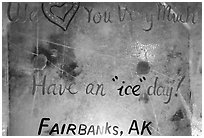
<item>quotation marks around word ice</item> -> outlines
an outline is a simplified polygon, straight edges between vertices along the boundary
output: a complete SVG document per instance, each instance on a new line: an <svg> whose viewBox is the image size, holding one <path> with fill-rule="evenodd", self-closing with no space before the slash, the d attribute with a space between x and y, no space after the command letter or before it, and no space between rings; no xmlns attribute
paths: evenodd
<svg viewBox="0 0 204 138"><path fill-rule="evenodd" d="M115 76L115 77L111 79L115 82L117 79L118 81L118 76Z"/></svg>
<svg viewBox="0 0 204 138"><path fill-rule="evenodd" d="M138 80L140 80L140 82L142 82L146 80L146 78L144 76Z"/></svg>
<svg viewBox="0 0 204 138"><path fill-rule="evenodd" d="M72 20L75 16L80 6L80 4L79 2L75 3L66 3L68 2L63 3L59 2L50 2L48 3L46 2L42 4L42 10L45 16L49 21L58 26L65 31L67 30ZM63 15L61 16L59 16L59 13L63 13ZM64 8L67 11L65 12L64 13Z"/></svg>
<svg viewBox="0 0 204 138"><path fill-rule="evenodd" d="M114 81L118 80L118 76L115 76L115 77L111 79ZM125 82L126 81L122 81L123 85Z"/></svg>
<svg viewBox="0 0 204 138"><path fill-rule="evenodd" d="M119 79L118 76L116 76L113 78L112 79L114 82ZM123 85L125 82L126 81L122 81Z"/></svg>

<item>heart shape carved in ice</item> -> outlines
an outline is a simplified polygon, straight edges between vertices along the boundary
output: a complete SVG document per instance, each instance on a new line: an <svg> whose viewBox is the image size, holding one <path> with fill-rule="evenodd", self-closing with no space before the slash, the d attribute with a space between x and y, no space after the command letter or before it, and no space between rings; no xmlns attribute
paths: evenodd
<svg viewBox="0 0 204 138"><path fill-rule="evenodd" d="M65 2L67 3L54 2L50 2L48 3L43 3L42 6L42 10L45 16L48 20L61 28L65 31L66 31L69 25L76 14L79 8L79 4L78 2L76 3L72 2L74 3L69 3ZM64 14L60 16L59 13L63 13Z"/></svg>

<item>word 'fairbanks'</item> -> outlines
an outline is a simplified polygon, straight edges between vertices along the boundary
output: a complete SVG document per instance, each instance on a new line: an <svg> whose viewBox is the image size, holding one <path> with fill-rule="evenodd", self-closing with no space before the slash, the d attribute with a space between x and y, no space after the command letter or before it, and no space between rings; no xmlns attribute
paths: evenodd
<svg viewBox="0 0 204 138"><path fill-rule="evenodd" d="M47 132L50 135L61 135L65 134L72 135L110 135L123 135L123 131L119 129L121 128L120 127L116 125L112 125L108 122L105 123L105 125L91 125L81 124L77 125L73 123L65 124L61 124L55 123L50 126L49 125L48 121L50 121L50 118L42 118L40 123L38 131L38 135L41 135L43 130L43 132ZM128 135L135 134L139 135L143 135L145 131L146 130L150 136L152 133L150 128L152 122L143 121L141 129L141 132L138 125L137 120L132 120L130 127L128 129Z"/></svg>

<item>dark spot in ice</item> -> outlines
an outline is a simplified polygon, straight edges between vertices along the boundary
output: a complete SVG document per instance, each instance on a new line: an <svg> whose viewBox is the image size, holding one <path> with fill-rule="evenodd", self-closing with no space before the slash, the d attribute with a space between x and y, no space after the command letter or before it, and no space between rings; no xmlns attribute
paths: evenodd
<svg viewBox="0 0 204 138"><path fill-rule="evenodd" d="M142 93L139 98L138 100L145 103L145 104L148 103L149 99L148 95L146 94L148 93Z"/></svg>
<svg viewBox="0 0 204 138"><path fill-rule="evenodd" d="M75 78L76 77L81 73L81 69L78 69L79 67L77 63L73 61L71 63L62 65L61 69L63 70L59 73L59 76L64 79L68 79L69 81L73 81Z"/></svg>
<svg viewBox="0 0 204 138"><path fill-rule="evenodd" d="M137 66L136 70L138 75L143 74L148 74L150 70L150 67L148 62L144 61L140 61L137 65Z"/></svg>
<svg viewBox="0 0 204 138"><path fill-rule="evenodd" d="M53 67L52 64L56 64L57 62L57 58L51 55L53 55L53 52L50 50L46 48L41 45L39 45L38 49L38 53L39 55L38 56L41 55L45 56L47 60L46 65L46 67ZM35 66L36 62L35 64L35 58L36 60L37 55L34 55L31 59L31 60ZM37 54L37 48L35 48L36 49L32 52L36 54Z"/></svg>
<svg viewBox="0 0 204 138"><path fill-rule="evenodd" d="M47 44L49 45L38 44L38 50L36 46L35 49L33 52L33 53L38 54L44 55L47 59L47 63L46 65L47 67L51 67L54 68L53 64L54 65L56 65L56 63L60 62L62 58L65 58L61 56L63 56L63 52L65 51L64 46L63 48L65 36L62 34L51 34L48 38L48 42ZM32 62L36 57L36 56L35 54L33 58L32 56ZM72 51L71 49L68 51Z"/></svg>
<svg viewBox="0 0 204 138"><path fill-rule="evenodd" d="M184 107L182 107L178 109L175 113L170 119L171 122L172 120L174 132L173 136L174 135L191 135L191 128L190 121L191 121L190 119L186 117L186 111Z"/></svg>
<svg viewBox="0 0 204 138"><path fill-rule="evenodd" d="M178 110L177 110L175 114L174 114L170 120L173 121L179 121L184 118L184 115L182 110L180 109Z"/></svg>
<svg viewBox="0 0 204 138"><path fill-rule="evenodd" d="M42 54L40 54L36 56L33 61L34 67L35 69L42 70L46 67L47 59L47 57Z"/></svg>
<svg viewBox="0 0 204 138"><path fill-rule="evenodd" d="M37 54L38 51L38 54L38 55L34 55L32 58L32 62L34 62L34 66L34 67L42 69L43 68L44 70L45 64L44 64L46 61L46 68L56 68L60 78L64 79L66 81L74 81L74 78L80 74L82 69L79 67L75 57L74 51L71 47L71 42L69 42L64 34L63 33L61 34L52 34L48 37L48 41L47 44L41 45L43 44L39 44L38 49L36 47L35 50L33 53ZM65 44L65 40L67 40L66 42ZM40 58L39 57L40 54L41 55ZM39 62L35 62L36 60ZM65 46L68 45L70 46ZM47 62L46 60L47 58Z"/></svg>

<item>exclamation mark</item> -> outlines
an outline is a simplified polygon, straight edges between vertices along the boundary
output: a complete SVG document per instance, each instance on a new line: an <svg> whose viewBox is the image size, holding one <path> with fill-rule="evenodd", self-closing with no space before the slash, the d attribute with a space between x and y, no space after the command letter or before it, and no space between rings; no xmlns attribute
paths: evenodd
<svg viewBox="0 0 204 138"><path fill-rule="evenodd" d="M178 92L179 87L180 89L181 84L183 81L185 77L186 76L183 76L178 84L176 91ZM177 93L175 93L176 98L177 97Z"/></svg>

